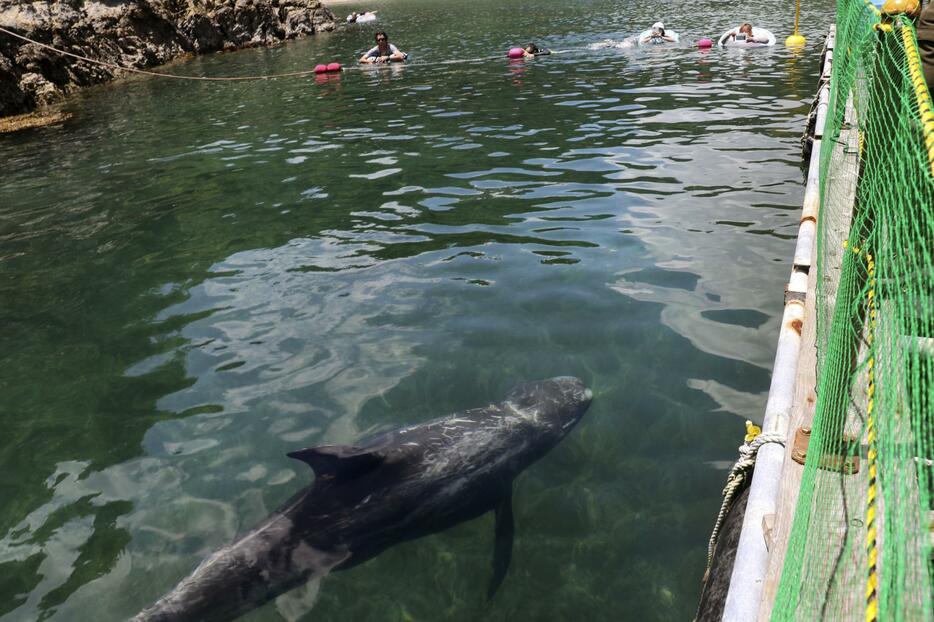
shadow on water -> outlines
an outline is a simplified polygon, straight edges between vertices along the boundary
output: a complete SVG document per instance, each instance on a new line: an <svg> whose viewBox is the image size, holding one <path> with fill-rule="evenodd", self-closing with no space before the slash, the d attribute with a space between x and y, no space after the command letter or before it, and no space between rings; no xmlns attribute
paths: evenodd
<svg viewBox="0 0 934 622"><path fill-rule="evenodd" d="M321 619L387 620L434 619L686 619L694 613L708 534L727 463L734 458L744 419L761 415L801 195L797 138L816 75L816 43L801 57L776 49L744 55L733 51L586 49L595 42L621 39L658 18L646 9L585 0L559 10L531 0L504 10L493 3L457 5L430 0L387 0L378 25L413 56L408 67L351 69L334 78L222 85L135 79L90 90L73 101L74 122L1 139L5 175L0 190L0 349L3 353L0 465L0 620L119 620L133 614L184 576L203 556L261 518L311 477L284 454L303 445L352 442L363 435L495 401L515 382L561 374L578 374L597 396L581 427L516 484L516 549L505 587L491 604L483 601L493 546L490 517L390 550L368 564L325 580L312 615ZM361 26L267 50L214 55L170 66L175 73L230 75L305 69L311 60L356 57L375 29ZM564 53L522 64L489 57L521 39L533 39ZM668 24L687 38L722 27L717 5L693 6L689 22ZM761 1L748 19L773 15L776 3ZM271 606L246 619L279 620ZM481 59L457 64L431 62L451 58Z"/></svg>

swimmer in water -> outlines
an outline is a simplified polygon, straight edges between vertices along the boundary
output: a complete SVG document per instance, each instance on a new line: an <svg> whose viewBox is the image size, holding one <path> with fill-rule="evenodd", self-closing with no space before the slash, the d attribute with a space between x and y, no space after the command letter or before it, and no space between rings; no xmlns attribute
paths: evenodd
<svg viewBox="0 0 934 622"><path fill-rule="evenodd" d="M539 55L546 55L552 53L547 49L538 47L535 43L528 43L523 49L523 56L526 58L533 58Z"/></svg>
<svg viewBox="0 0 934 622"><path fill-rule="evenodd" d="M719 44L723 45L731 41L737 43L769 43L769 37L755 37L753 33L753 26L749 23L743 23L737 28L727 32L721 39Z"/></svg>
<svg viewBox="0 0 934 622"><path fill-rule="evenodd" d="M659 21L652 25L651 32L640 40L640 43L644 44L649 43L675 42L676 39L666 34L664 24Z"/></svg>
<svg viewBox="0 0 934 622"><path fill-rule="evenodd" d="M352 23L373 21L377 18L375 15L376 11L365 11L359 13L355 11L347 16L346 20L348 23Z"/></svg>
<svg viewBox="0 0 934 622"><path fill-rule="evenodd" d="M361 56L359 60L360 63L368 64L404 61L408 55L402 52L394 45L389 43L388 36L385 32L381 31L375 34L376 45Z"/></svg>

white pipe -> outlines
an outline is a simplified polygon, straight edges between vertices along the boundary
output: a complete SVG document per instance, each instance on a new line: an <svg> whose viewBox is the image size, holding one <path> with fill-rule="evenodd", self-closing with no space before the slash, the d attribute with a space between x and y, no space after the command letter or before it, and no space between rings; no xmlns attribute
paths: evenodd
<svg viewBox="0 0 934 622"><path fill-rule="evenodd" d="M815 139L812 146L807 182L797 241L794 254L793 266L808 269L813 265L814 240L817 233L817 219L820 202L819 180L820 168L820 151L823 142L819 139Z"/></svg>
<svg viewBox="0 0 934 622"><path fill-rule="evenodd" d="M815 128L815 135L811 151L802 213L797 242L794 255L793 266L810 268L813 264L813 257L814 241L817 231L817 219L820 202L820 156L822 144L822 137L829 105L829 97L830 91L829 80L822 80L822 85L819 92ZM825 62L825 68L829 66L832 61L832 54L828 52Z"/></svg>
<svg viewBox="0 0 934 622"><path fill-rule="evenodd" d="M823 81L823 85L819 91L815 127L815 138L819 139L823 137L823 129L825 126L826 117L829 107L829 93L830 89L829 85L829 81ZM821 128L821 131L817 131L817 128Z"/></svg>
<svg viewBox="0 0 934 622"><path fill-rule="evenodd" d="M756 620L768 561L768 552L762 528L762 519L766 515L775 513L775 502L778 496L782 468L786 448L776 443L767 443L759 449L748 499L723 616L724 622L747 622ZM800 332L804 317L804 306L801 300L790 300L784 310L762 433L774 432L787 436L793 401L795 381L801 338Z"/></svg>
<svg viewBox="0 0 934 622"><path fill-rule="evenodd" d="M762 431L776 433L788 438L804 316L804 297L807 293L807 274L813 263L813 252L819 203L819 186L820 140L815 140L810 159L804 202L792 269L787 291L795 295L787 298L783 314ZM777 443L765 443L758 452L722 620L726 622L750 622L757 619L768 563L768 551L763 530L763 516L775 513L786 449ZM829 97L829 80L823 80L818 99L818 113L815 125L815 138L823 135ZM829 77L835 33L831 26L822 76Z"/></svg>
<svg viewBox="0 0 934 622"><path fill-rule="evenodd" d="M829 80L831 73L832 59L833 55L833 51L832 47L829 47L825 59L825 63L824 67L822 71L821 78ZM827 40L832 43L832 38Z"/></svg>

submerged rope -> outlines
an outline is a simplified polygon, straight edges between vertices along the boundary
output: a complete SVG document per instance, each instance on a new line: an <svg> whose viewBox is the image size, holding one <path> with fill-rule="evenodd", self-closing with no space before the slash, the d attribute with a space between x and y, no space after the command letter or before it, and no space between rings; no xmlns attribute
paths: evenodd
<svg viewBox="0 0 934 622"><path fill-rule="evenodd" d="M722 492L723 500L708 546L707 569L705 575L705 582L712 564L713 556L722 526L739 490L754 467L758 451L764 444L775 443L784 446L785 442L785 435L776 432L762 433L760 427L755 425L750 421L746 421L746 434L743 445L738 448L740 457L733 466L728 476L726 485Z"/></svg>

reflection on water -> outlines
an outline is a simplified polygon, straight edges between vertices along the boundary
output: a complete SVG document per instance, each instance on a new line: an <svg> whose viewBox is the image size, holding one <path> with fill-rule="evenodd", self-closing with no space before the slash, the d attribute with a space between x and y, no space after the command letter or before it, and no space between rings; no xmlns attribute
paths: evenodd
<svg viewBox="0 0 934 622"><path fill-rule="evenodd" d="M4 180L0 188L0 305L4 441L0 446L0 620L121 620L173 587L206 554L256 522L310 480L307 469L284 456L300 446L348 443L370 433L485 404L519 381L565 374L581 376L596 392L588 418L556 449L516 483L516 545L509 577L493 602L484 602L493 542L490 516L391 550L361 567L323 579L310 619L397 620L690 619L698 596L706 544L727 462L734 458L744 419L761 417L802 192L797 141L816 77L818 40L827 14L805 15L811 46L802 54L775 49L697 51L689 42L727 28L713 3L693 5L689 16L664 16L685 44L675 49L620 49L600 42L624 40L660 18L645 8L588 0L559 8L534 0L519 7L426 0L386 0L377 25L412 55L410 64L359 68L301 80L216 85L137 79L89 90L71 103L75 121L1 139ZM171 67L177 73L230 75L301 70L320 60L354 59L371 40L373 28L360 26L275 48L209 56ZM551 57L509 62L498 53L529 38L556 51ZM752 22L777 14L777 4L762 0L747 8ZM247 619L279 620L271 606Z"/></svg>

